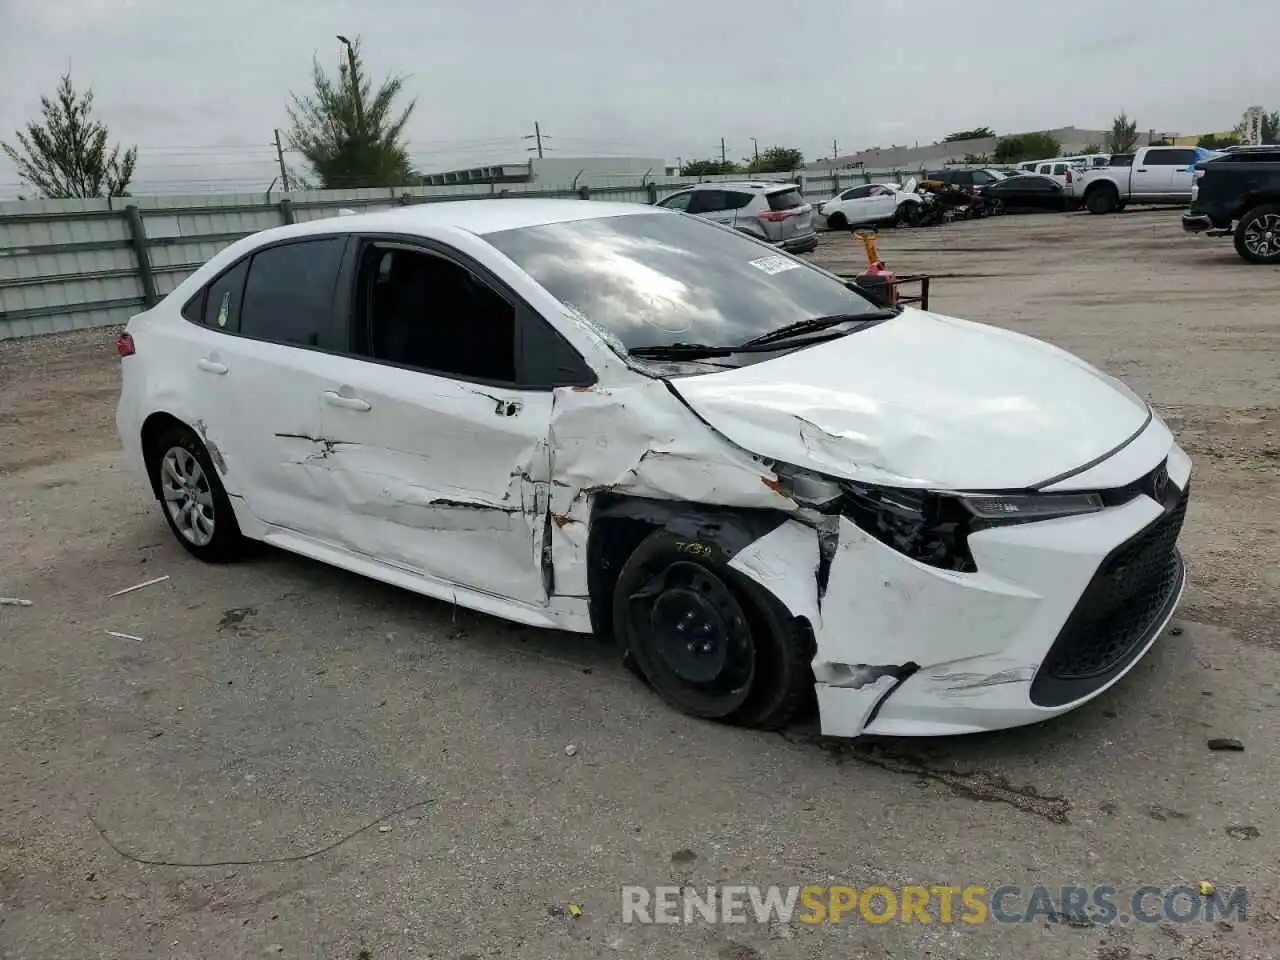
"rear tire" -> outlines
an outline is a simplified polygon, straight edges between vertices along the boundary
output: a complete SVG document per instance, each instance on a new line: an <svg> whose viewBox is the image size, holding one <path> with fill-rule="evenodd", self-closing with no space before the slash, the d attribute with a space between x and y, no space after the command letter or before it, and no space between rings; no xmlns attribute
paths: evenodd
<svg viewBox="0 0 1280 960"><path fill-rule="evenodd" d="M172 426L165 429L150 448L151 455L147 466L166 521L180 544L193 555L206 562L219 563L237 559L243 554L245 545L232 506L211 459L199 437L191 429L181 426Z"/></svg>
<svg viewBox="0 0 1280 960"><path fill-rule="evenodd" d="M843 231L849 229L849 224L844 214L839 212L827 217L827 224L829 229Z"/></svg>
<svg viewBox="0 0 1280 960"><path fill-rule="evenodd" d="M1085 194L1084 201L1086 207L1091 214L1102 215L1111 213L1117 210L1120 205L1118 190L1113 185L1104 185L1092 188Z"/></svg>
<svg viewBox="0 0 1280 960"><path fill-rule="evenodd" d="M1263 204L1248 210L1237 223L1234 233L1234 245L1239 256L1250 263L1267 265L1280 263L1280 204Z"/></svg>
<svg viewBox="0 0 1280 960"><path fill-rule="evenodd" d="M787 724L813 697L812 657L814 648L806 627L792 617L772 595L728 565L728 559L715 544L697 543L693 553L689 541L662 529L648 536L625 562L614 590L614 632L642 675L668 704L690 715L758 729L773 729Z"/></svg>

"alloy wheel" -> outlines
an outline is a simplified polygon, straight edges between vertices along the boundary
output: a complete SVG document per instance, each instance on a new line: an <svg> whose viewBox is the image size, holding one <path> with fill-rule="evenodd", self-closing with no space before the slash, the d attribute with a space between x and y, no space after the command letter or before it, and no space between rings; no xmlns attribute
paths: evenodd
<svg viewBox="0 0 1280 960"><path fill-rule="evenodd" d="M160 477L163 500L167 511L177 531L194 546L203 547L212 541L215 530L215 514L213 494L209 481L198 459L186 447L174 446L165 453L161 462Z"/></svg>

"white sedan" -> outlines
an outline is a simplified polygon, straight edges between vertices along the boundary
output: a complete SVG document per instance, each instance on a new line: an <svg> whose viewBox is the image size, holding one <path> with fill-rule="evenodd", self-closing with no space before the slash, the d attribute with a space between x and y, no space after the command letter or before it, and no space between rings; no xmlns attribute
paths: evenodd
<svg viewBox="0 0 1280 960"><path fill-rule="evenodd" d="M907 203L919 203L921 198L912 191L906 191L899 183L879 183L864 185L848 189L819 205L818 214L829 229L843 230L853 226L896 223L903 219L902 204Z"/></svg>
<svg viewBox="0 0 1280 960"><path fill-rule="evenodd" d="M181 545L205 562L234 559L246 541L261 541L426 595L525 624L607 635L667 702L695 716L776 728L816 695L825 734L937 735L995 729L1051 718L1097 696L1131 670L1169 622L1185 584L1177 541L1188 501L1190 461L1149 405L1117 381L1065 352L1020 334L908 308L881 309L833 274L700 218L641 205L517 198L432 204L273 228L228 246L119 335L123 382L117 417L120 436Z"/></svg>

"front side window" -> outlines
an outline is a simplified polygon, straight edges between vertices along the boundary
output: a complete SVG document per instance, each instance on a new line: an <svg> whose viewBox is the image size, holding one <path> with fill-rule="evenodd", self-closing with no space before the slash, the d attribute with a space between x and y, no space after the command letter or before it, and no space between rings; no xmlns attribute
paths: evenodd
<svg viewBox="0 0 1280 960"><path fill-rule="evenodd" d="M860 186L846 191L840 195L840 200L848 200L868 197L873 189L871 186Z"/></svg>
<svg viewBox="0 0 1280 960"><path fill-rule="evenodd" d="M649 213L587 219L500 231L483 238L514 262L621 353L640 347L676 344L734 345L800 320L836 314L867 314L879 309L839 280L798 259L764 250L754 241L693 219Z"/></svg>
<svg viewBox="0 0 1280 960"><path fill-rule="evenodd" d="M240 319L240 332L255 338L293 345L320 346L325 344L333 315L334 293L346 241L344 237L327 237L268 247L254 254L249 264Z"/></svg>
<svg viewBox="0 0 1280 960"><path fill-rule="evenodd" d="M450 260L420 250L370 243L361 253L350 350L357 355L457 378L512 383L516 380L516 314L514 306L466 268ZM655 218L680 222L684 219L654 213Z"/></svg>

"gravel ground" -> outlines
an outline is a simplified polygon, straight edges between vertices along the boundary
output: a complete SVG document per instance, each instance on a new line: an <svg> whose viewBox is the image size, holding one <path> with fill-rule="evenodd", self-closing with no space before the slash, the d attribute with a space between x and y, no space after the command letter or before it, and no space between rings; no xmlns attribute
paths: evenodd
<svg viewBox="0 0 1280 960"><path fill-rule="evenodd" d="M176 546L140 480L122 463L112 420L118 381L111 330L0 344L0 595L32 600L31 607L0 606L0 949L5 958L549 958L1064 958L1191 960L1280 956L1277 844L1280 536L1280 334L1275 269L1243 265L1226 242L1182 237L1174 212L1011 218L884 234L880 252L899 273L933 273L932 308L1040 335L1116 373L1159 405L1196 460L1195 493L1184 536L1192 583L1174 628L1124 683L1076 713L1039 727L965 739L831 744L803 725L778 736L699 722L667 710L592 639L517 628L271 550L234 567L204 567ZM1033 886L1112 885L1122 906L1139 885L1248 886L1245 921L1102 925L1035 918L1024 924L623 924L620 886L679 884L1019 885L1027 895ZM861 249L846 235L826 235L815 259L850 270L862 267ZM112 591L164 574L166 582L110 600ZM1209 737L1238 738L1244 752L1208 750Z"/></svg>

